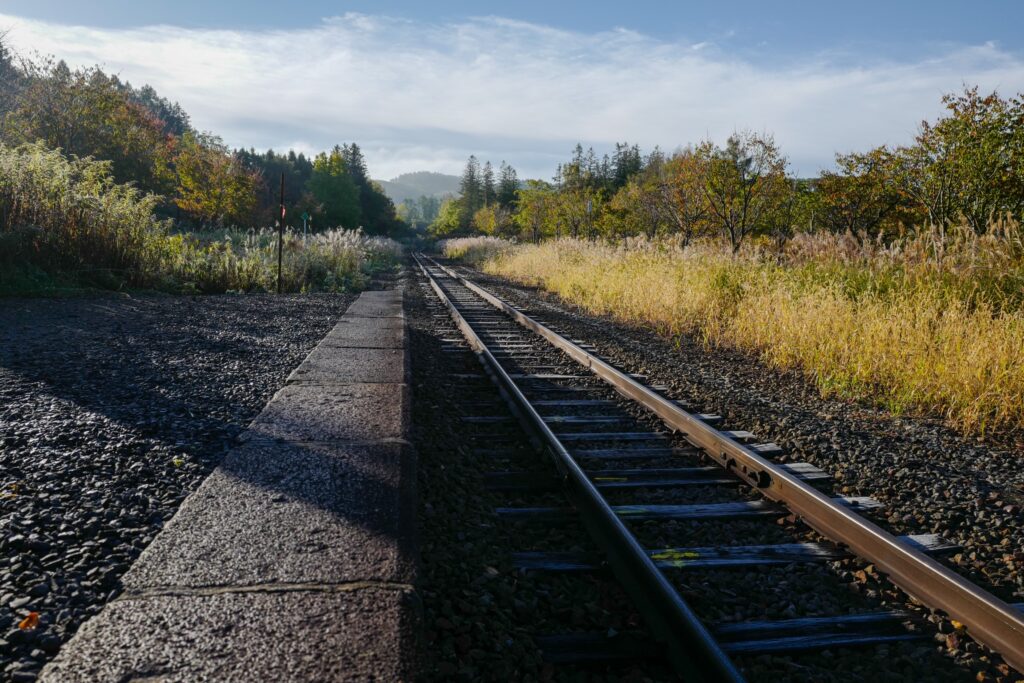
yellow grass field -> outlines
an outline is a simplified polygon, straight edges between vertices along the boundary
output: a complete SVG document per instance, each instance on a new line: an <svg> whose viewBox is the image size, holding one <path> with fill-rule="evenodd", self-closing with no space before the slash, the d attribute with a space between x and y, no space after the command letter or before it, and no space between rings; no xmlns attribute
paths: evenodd
<svg viewBox="0 0 1024 683"><path fill-rule="evenodd" d="M1020 231L1015 224L999 224L980 237L961 229L945 235L933 230L883 246L846 237L806 236L793 240L781 255L752 248L735 257L711 241L683 249L667 241L616 244L563 240L533 245L447 244L448 254L474 257L487 272L542 287L591 312L611 315L625 322L649 325L665 335L698 334L709 346L724 345L759 354L766 362L781 368L800 368L813 378L824 394L871 400L896 412L917 411L941 414L954 426L971 434L1024 428L1024 316L1021 305L1024 259Z"/></svg>

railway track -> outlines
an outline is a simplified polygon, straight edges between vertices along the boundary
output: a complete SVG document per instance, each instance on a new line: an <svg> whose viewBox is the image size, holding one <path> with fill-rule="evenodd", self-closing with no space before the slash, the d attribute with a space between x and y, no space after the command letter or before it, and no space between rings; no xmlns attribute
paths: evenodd
<svg viewBox="0 0 1024 683"><path fill-rule="evenodd" d="M722 429L718 416L692 413L643 381L605 363L580 342L568 340L448 268L424 256L415 257L421 272L463 339L447 339L452 351L467 345L499 390L510 413L481 407L477 414L462 416L468 428L496 429L513 420L526 430L536 448L545 453L558 471L558 482L521 467L496 448L496 461L514 465L487 475L488 487L515 495L545 495L548 505L509 505L496 513L515 525L551 525L578 518L598 547L598 553L539 551L517 553L514 564L523 571L572 572L611 571L645 619L650 634L658 645L589 633L544 634L536 639L548 659L557 662L605 661L640 656L665 656L680 675L696 680L741 680L733 658L760 653L785 653L921 639L930 636L906 610L856 608L835 615L709 623L688 604L678 574L727 568L820 565L856 556L866 561L917 601L962 623L973 638L1000 654L1013 668L1024 671L1024 617L1016 606L1005 603L946 568L931 556L955 548L934 535L897 537L882 530L860 513L879 506L870 498L834 497L827 493L829 475L806 463L776 464L771 458L781 450L743 431ZM769 521L789 518L789 531L800 537L788 542L745 542L742 534ZM688 545L695 525L732 524L726 543ZM557 504L559 490L568 494L570 505Z"/></svg>

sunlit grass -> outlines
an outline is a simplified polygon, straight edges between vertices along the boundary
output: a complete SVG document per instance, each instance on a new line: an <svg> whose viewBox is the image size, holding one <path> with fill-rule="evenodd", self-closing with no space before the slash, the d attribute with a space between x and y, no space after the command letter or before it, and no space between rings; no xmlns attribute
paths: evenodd
<svg viewBox="0 0 1024 683"><path fill-rule="evenodd" d="M802 368L825 394L871 400L894 411L924 411L940 414L960 429L974 433L1024 427L1024 250L1018 225L1003 222L981 236L958 229L946 234L933 230L911 235L885 246L850 237L802 236L791 243L782 254L754 247L734 257L716 243L706 242L683 249L669 242L635 242L619 245L563 240L506 249L483 264L486 271L531 284L537 284L590 311L610 315L627 322L650 325L665 335L696 334L709 345L723 345L757 353L777 368Z"/></svg>
<svg viewBox="0 0 1024 683"><path fill-rule="evenodd" d="M504 252L513 246L512 242L499 238L487 236L477 236L479 237L456 238L440 241L437 248L448 258L461 260L473 264L479 264Z"/></svg>

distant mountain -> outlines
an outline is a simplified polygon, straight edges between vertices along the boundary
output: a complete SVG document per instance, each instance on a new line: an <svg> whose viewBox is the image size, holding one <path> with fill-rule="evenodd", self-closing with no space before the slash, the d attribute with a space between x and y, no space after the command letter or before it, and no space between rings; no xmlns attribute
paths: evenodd
<svg viewBox="0 0 1024 683"><path fill-rule="evenodd" d="M389 181L378 181L386 193L396 205L401 203L404 199L415 199L423 195L430 196L457 195L461 178L457 176L425 171L403 174Z"/></svg>

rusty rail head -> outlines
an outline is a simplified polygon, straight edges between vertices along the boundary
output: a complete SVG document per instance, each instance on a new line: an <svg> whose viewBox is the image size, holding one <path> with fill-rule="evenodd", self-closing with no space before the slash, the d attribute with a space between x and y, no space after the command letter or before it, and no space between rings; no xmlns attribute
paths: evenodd
<svg viewBox="0 0 1024 683"><path fill-rule="evenodd" d="M1019 672L1024 673L1024 614L851 510L836 504L827 496L630 377L569 341L451 269L435 262L438 267L523 326L537 333L626 396L647 408L722 466L770 498L784 504L822 535L849 548L855 554L874 563L895 585L926 606L943 611L966 626L969 635L1001 656Z"/></svg>
<svg viewBox="0 0 1024 683"><path fill-rule="evenodd" d="M655 637L666 646L666 655L676 671L685 681L732 682L741 683L744 679L707 630L628 530L546 423L497 361L418 257L414 255L415 260L491 378L498 386L513 412L552 458L588 531L607 556L610 567L647 621Z"/></svg>

